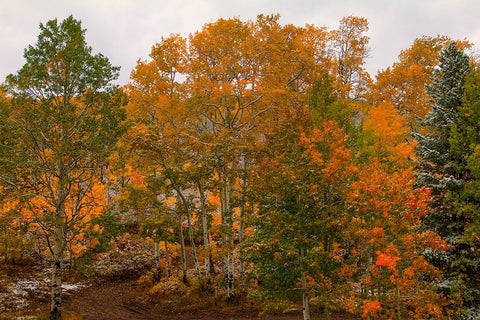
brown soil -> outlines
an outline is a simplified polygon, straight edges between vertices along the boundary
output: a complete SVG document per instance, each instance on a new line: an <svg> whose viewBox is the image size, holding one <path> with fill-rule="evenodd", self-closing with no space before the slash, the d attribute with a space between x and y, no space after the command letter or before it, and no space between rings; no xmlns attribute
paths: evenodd
<svg viewBox="0 0 480 320"><path fill-rule="evenodd" d="M269 315L258 317L259 311L252 303L245 300L237 304L227 305L221 301L210 300L202 305L202 294L198 293L187 297L169 296L161 298L144 297L142 292L146 289L140 286L135 279L124 280L95 282L90 284L82 283L84 287L77 290L64 291L63 298L63 312L65 319L92 320L208 320L247 320L252 319L277 320L299 320L303 318L300 310L294 313ZM0 319L19 319L25 316L48 316L49 304L49 290L48 285L44 284L38 288L27 293L25 307L19 310L0 308ZM0 295L4 289L1 285L21 279L30 280L39 280L41 284L46 275L41 269L36 269L31 265L18 265L12 266L0 263ZM339 320L351 320L356 319L343 313L330 317Z"/></svg>
<svg viewBox="0 0 480 320"><path fill-rule="evenodd" d="M194 319L203 320L237 320L258 319L258 311L252 310L238 314L233 310L204 310L200 309L194 310L188 310L189 308L182 310L174 310L167 300L165 303L156 303L138 298L134 298L138 289L137 281L131 280L120 282L108 282L95 285L85 289L70 296L65 297L64 302L64 313L68 315L80 317L85 320L178 320L190 320ZM302 319L301 315L285 314L280 315L269 315L259 319L271 320L275 319L286 320Z"/></svg>
<svg viewBox="0 0 480 320"><path fill-rule="evenodd" d="M268 315L261 318L258 317L258 310L254 309L239 311L232 307L231 309L225 308L215 310L198 308L194 310L189 310L188 306L181 310L171 306L167 300L156 304L140 298L136 298L139 288L137 282L133 280L129 280L121 282L108 282L92 286L84 289L70 296L65 297L64 302L64 313L67 315L75 316L85 320L176 320L242 320L257 319L272 320L276 319L283 320L302 320L301 313L293 314L284 314ZM354 319L346 315L338 315L332 319Z"/></svg>

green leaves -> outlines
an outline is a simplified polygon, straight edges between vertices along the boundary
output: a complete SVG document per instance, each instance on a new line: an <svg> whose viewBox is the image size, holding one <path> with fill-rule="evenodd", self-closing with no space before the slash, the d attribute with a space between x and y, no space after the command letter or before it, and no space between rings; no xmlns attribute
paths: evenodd
<svg viewBox="0 0 480 320"><path fill-rule="evenodd" d="M81 22L70 16L59 24L56 19L48 21L45 25L40 24L41 31L36 44L25 49L24 54L26 64L19 70L17 75L8 75L7 84L18 93L34 99L57 99L61 97L66 99L85 94L87 90L111 92L114 87L110 82L118 78L119 67L114 67L109 63L107 58L100 54L92 55L92 48L86 44L85 35L85 30L81 28Z"/></svg>
<svg viewBox="0 0 480 320"><path fill-rule="evenodd" d="M81 23L71 16L59 23L54 19L40 26L41 32L35 46L29 46L25 51L26 63L16 75L10 75L5 86L12 97L15 106L14 121L24 132L22 142L25 146L29 145L33 153L27 151L30 158L34 159L36 153L49 149L60 156L67 157L66 161L76 167L81 157L84 161L93 162L93 154L99 160L98 156L105 157L118 138L125 130L125 113L120 107L126 103L126 96L110 82L118 77L119 67L112 66L102 54L92 55L92 49L85 42L85 30L81 28Z"/></svg>

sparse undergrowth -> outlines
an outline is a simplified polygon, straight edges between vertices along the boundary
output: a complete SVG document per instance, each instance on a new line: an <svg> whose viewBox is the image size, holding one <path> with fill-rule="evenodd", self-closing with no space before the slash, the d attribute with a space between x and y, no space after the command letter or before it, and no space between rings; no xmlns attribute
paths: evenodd
<svg viewBox="0 0 480 320"><path fill-rule="evenodd" d="M83 282L72 284L68 283L63 297L64 305L63 320L139 319L175 319L179 320L194 319L234 319L238 320L257 319L261 311L260 306L247 297L246 293L240 294L235 300L228 302L226 298L227 294L220 284L223 280L221 274L211 278L210 282L196 280L193 274L193 270L189 270L190 279L188 284L183 284L180 273L167 278L155 269L145 272L139 277L133 276L129 278L125 276L129 267L124 270L120 270L121 277L106 277L100 274L90 276L84 280L88 279L88 283ZM0 316L0 320L13 319L37 320L48 319L49 301L49 292L45 280L45 273L30 263L21 267L4 265L0 273L1 277L0 284L2 288L10 288L14 284L20 285L26 294L21 294L23 301L20 308L16 308L11 304L5 309L6 305L2 305L3 310ZM301 312L294 308L288 313L275 313L262 315L261 319L301 319ZM131 244L130 254L143 251L142 246ZM332 319L353 319L346 315L340 315ZM77 280L81 278L81 274L73 272L73 277ZM130 239L126 242L135 242Z"/></svg>

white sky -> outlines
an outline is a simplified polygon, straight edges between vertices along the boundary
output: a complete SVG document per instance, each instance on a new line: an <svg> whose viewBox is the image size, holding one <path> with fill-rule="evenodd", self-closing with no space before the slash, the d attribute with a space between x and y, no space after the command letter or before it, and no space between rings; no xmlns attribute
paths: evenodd
<svg viewBox="0 0 480 320"><path fill-rule="evenodd" d="M279 13L283 24L290 23L299 26L310 24L335 29L343 16L353 15L365 17L369 22L370 28L369 32L371 53L367 63L367 69L373 77L379 69L383 69L391 65L397 58L400 51L409 47L415 39L424 35L446 35L454 39L467 39L475 44L475 51L480 43L480 0L233 0L48 0L0 0L0 82L4 81L6 75L16 72L24 64L23 51L28 45L36 42L39 31L39 24L55 18L62 20L71 14L82 21L82 27L87 29L87 41L95 53L100 52L109 58L112 64L122 66L118 83L122 85L128 82L130 72L138 59L147 59L151 48L162 36L166 37L173 33L179 33L184 36L201 29L203 24L215 21L219 18L238 17L243 20L254 19L260 13L266 14Z"/></svg>

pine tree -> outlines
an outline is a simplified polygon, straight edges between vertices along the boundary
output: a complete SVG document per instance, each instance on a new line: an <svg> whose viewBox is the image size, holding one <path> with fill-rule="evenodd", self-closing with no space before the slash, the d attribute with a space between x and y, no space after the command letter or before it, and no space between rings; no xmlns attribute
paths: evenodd
<svg viewBox="0 0 480 320"><path fill-rule="evenodd" d="M452 207L456 216L462 219L462 233L458 235L455 245L455 258L452 262L454 273L460 280L456 282L458 295L466 312L468 319L480 319L480 279L479 275L480 263L480 256L478 248L480 247L479 229L480 195L480 144L479 140L480 130L480 70L477 66L470 69L466 77L465 90L462 106L459 110L458 121L452 125L449 141L452 158L452 166L464 180L464 187L457 193L450 192L446 194L447 201Z"/></svg>
<svg viewBox="0 0 480 320"><path fill-rule="evenodd" d="M419 143L416 153L420 158L418 177L418 185L431 187L436 195L444 191L461 187L462 181L455 178L453 169L448 165L451 160L450 148L448 140L451 126L458 118L458 107L460 106L465 84L465 78L468 68L468 57L462 52L457 49L455 43L451 43L441 54L439 67L434 73L432 85L427 86L427 91L431 96L434 103L433 109L422 121L422 125L429 128L429 132L425 135L415 134L415 137Z"/></svg>
<svg viewBox="0 0 480 320"><path fill-rule="evenodd" d="M452 314L459 318L475 317L474 311L475 299L469 298L478 294L471 280L471 274L477 268L471 268L473 255L467 253L469 245L463 240L465 232L469 223L469 219L462 208L462 198L470 175L466 169L464 155L455 150L458 128L461 122L462 99L465 89L465 78L469 69L469 57L457 48L453 42L441 52L439 67L434 72L432 85L427 86L427 92L432 98L434 105L432 110L420 123L426 128L427 134L413 134L419 143L416 152L420 159L417 169L417 186L425 186L431 188L434 199L431 210L422 223L424 230L432 230L439 234L446 243L449 249L444 251L428 249L423 253L429 261L442 270L443 278L438 285L439 290L445 294L454 302Z"/></svg>

